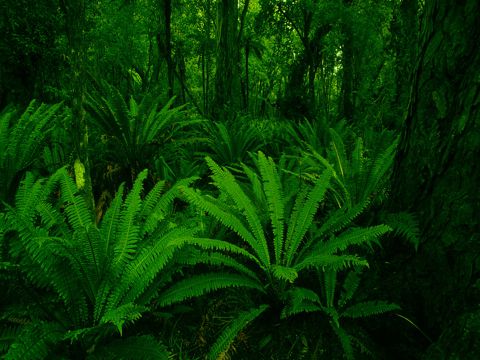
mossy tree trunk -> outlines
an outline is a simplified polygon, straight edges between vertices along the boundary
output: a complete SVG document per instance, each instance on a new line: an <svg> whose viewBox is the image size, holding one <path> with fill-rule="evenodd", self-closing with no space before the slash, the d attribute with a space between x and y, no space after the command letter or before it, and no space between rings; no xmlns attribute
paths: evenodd
<svg viewBox="0 0 480 360"><path fill-rule="evenodd" d="M415 288L412 292L411 306L422 313L427 331L434 337L454 319L479 303L478 280L480 273L480 233L478 215L480 211L480 197L478 189L480 182L479 160L480 156L480 53L478 49L480 34L478 23L480 4L479 0L453 1L425 1L417 60L409 106L404 125L394 171L393 206L400 210L416 212L420 220L421 242L418 255L408 264L415 277Z"/></svg>
<svg viewBox="0 0 480 360"><path fill-rule="evenodd" d="M94 205L94 201L90 171L90 166L88 150L88 128L85 111L83 106L85 95L85 83L86 73L85 69L86 53L85 40L86 0L62 0L61 5L65 16L66 24L66 33L70 50L69 58L71 66L71 80L70 96L73 121L73 140L75 148L75 154L76 158L74 167L77 185L93 213Z"/></svg>
<svg viewBox="0 0 480 360"><path fill-rule="evenodd" d="M239 109L240 101L240 79L238 71L239 49L238 38L238 0L218 0L217 5L217 58L215 80L215 95L213 112L215 118L223 120L232 116L235 111Z"/></svg>

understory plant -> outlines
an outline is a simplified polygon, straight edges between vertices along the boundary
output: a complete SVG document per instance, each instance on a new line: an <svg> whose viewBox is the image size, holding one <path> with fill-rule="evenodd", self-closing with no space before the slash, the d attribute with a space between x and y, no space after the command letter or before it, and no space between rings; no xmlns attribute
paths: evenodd
<svg viewBox="0 0 480 360"><path fill-rule="evenodd" d="M189 137L183 129L204 121L197 119L190 119L182 115L183 107L173 107L174 98L164 102L162 96L151 93L145 94L138 103L133 96L126 101L123 95L114 87L104 82L99 89L88 94L85 106L90 116L92 127L96 130L99 140L97 144L105 155L105 160L114 167L118 167L116 172L122 174L124 179L134 178L140 171L146 168L152 169L154 163L165 163L165 167L172 166L180 145L188 143Z"/></svg>
<svg viewBox="0 0 480 360"><path fill-rule="evenodd" d="M0 276L11 284L6 290L1 300L4 308L0 321L2 339L6 339L3 349L5 359L45 359L60 354L69 358L108 359L168 359L168 351L154 336L136 332L132 326L146 313L222 287L235 286L238 282L239 275L217 273L219 280L213 285L204 274L189 278L193 285L188 293L178 293L171 285L172 277L178 277L184 265L176 260L189 244L200 243L194 236L196 229L189 226L177 226L169 217L172 202L177 195L180 185L186 186L194 179L185 179L165 192L165 182L159 182L143 197L143 183L148 174L146 170L139 174L128 194L124 197L124 184L120 188L98 225L92 212L80 195L66 168L62 168L49 178L37 180L29 172L16 194L15 206L0 216L0 245L2 252Z"/></svg>
<svg viewBox="0 0 480 360"><path fill-rule="evenodd" d="M257 306L242 311L220 335L210 350L209 358L215 359L221 354L227 353L232 342L245 325L254 321L266 311L276 312L277 319L312 310L307 307L291 306L298 301L298 293L308 293L306 300L317 300L319 288L305 289L297 284L305 282L312 270L317 271L322 275L342 272L349 269L356 269L368 266L368 262L358 251L365 245L370 245L391 229L385 225L362 227L355 226L354 220L363 210L364 206L348 205L332 210L323 208L326 194L332 186L333 171L330 166L311 185L296 182L296 189L285 189L275 162L258 151L257 170L243 166L250 183L242 184L226 169L221 167L210 158L205 159L211 171L213 183L218 190L218 196L203 195L199 191L189 187L182 188L182 192L186 200L230 230L223 240L207 240L199 247L209 251L209 256L217 257L230 266L247 281L258 283L257 287L249 287L260 291L254 297ZM328 301L321 309L334 317L333 309L340 314L343 308ZM191 280L186 279L173 286L179 289L188 289ZM377 314L397 307L386 305L377 309ZM357 317L367 316L372 313L359 311L353 315ZM341 323L337 321L335 330L341 329ZM351 351L345 346L345 353L348 357ZM210 244L209 249L204 246Z"/></svg>
<svg viewBox="0 0 480 360"><path fill-rule="evenodd" d="M53 105L39 104L35 101L31 101L25 110L21 113L13 107L7 107L0 114L0 201L11 201L18 185L26 170L31 169L34 162L38 159L38 155L46 141L49 133L53 126L55 117L62 111L62 103Z"/></svg>

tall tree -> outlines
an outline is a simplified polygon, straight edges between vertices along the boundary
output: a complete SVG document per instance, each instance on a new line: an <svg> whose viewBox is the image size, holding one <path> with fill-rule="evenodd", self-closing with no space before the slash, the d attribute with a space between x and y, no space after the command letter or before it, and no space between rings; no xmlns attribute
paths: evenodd
<svg viewBox="0 0 480 360"><path fill-rule="evenodd" d="M94 209L94 203L90 173L90 166L88 150L88 128L83 104L85 100L86 50L85 38L86 4L85 0L62 0L61 4L66 20L66 32L70 50L69 57L72 71L71 76L71 103L73 122L73 142L75 147L76 157L74 168L78 187L85 199L86 204Z"/></svg>
<svg viewBox="0 0 480 360"><path fill-rule="evenodd" d="M214 108L216 112L215 117L224 117L237 109L239 104L240 84L240 80L238 71L239 49L237 41L238 33L238 0L218 0L217 5L217 59L215 81L215 104Z"/></svg>
<svg viewBox="0 0 480 360"><path fill-rule="evenodd" d="M480 78L479 74L480 64L478 15L480 11L480 2L476 0L456 1L431 0L425 2L420 37L420 43L408 113L406 117L396 160L394 194L393 204L403 210L416 211L420 220L423 242L411 269L417 276L417 292L411 299L412 309L422 305L431 334L439 335L438 331L447 327L451 321L462 313L478 307L479 295L473 288L480 271L476 258L480 252L478 216L480 209L480 196L477 188L480 183L480 171L478 163L480 156ZM419 304L419 293L423 304Z"/></svg>
<svg viewBox="0 0 480 360"><path fill-rule="evenodd" d="M350 122L354 122L354 97L355 91L354 80L355 76L354 57L353 37L352 20L349 15L351 10L352 0L343 0L344 7L345 7L341 21L341 29L343 37L342 52L342 82L341 97L340 116L345 118Z"/></svg>
<svg viewBox="0 0 480 360"><path fill-rule="evenodd" d="M168 96L171 97L173 96L174 81L174 73L175 69L174 64L172 57L172 48L171 25L172 5L171 0L159 0L159 5L161 17L160 22L160 26L159 30L157 34L157 43L159 51L160 57L164 59L166 63L167 67L168 91Z"/></svg>

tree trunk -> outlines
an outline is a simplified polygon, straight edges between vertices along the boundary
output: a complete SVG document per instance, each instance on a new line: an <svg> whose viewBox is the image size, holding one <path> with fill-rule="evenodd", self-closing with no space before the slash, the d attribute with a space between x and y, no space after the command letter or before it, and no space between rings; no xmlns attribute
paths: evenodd
<svg viewBox="0 0 480 360"><path fill-rule="evenodd" d="M217 119L222 118L227 118L233 114L239 107L240 81L238 71L239 45L237 42L238 10L238 0L218 0L217 5L217 58L215 84L215 89L214 114Z"/></svg>
<svg viewBox="0 0 480 360"><path fill-rule="evenodd" d="M173 96L174 88L174 64L172 58L171 30L171 0L160 0L159 4L161 16L160 23L160 28L157 34L157 45L159 50L159 54L160 58L164 60L167 66L168 96L171 97ZM160 67L160 63L158 66Z"/></svg>
<svg viewBox="0 0 480 360"><path fill-rule="evenodd" d="M394 112L398 114L404 114L407 109L411 83L414 67L416 45L418 41L418 0L403 0L395 13L391 28L393 40L392 42L395 59L396 92L395 101L393 105Z"/></svg>
<svg viewBox="0 0 480 360"><path fill-rule="evenodd" d="M71 104L73 120L73 142L75 147L76 159L74 168L78 187L93 215L94 201L90 172L90 165L88 151L88 128L85 115L85 111L83 107L85 92L85 41L84 37L85 29L85 0L65 0L60 3L66 18L66 31L68 42L70 49L70 58L72 70L71 95Z"/></svg>
<svg viewBox="0 0 480 360"><path fill-rule="evenodd" d="M344 15L342 21L342 31L344 38L342 49L342 80L341 99L340 116L346 119L350 124L354 122L354 54L353 41L353 31L349 16ZM349 7L351 6L352 0L344 0L345 10L345 14L349 13Z"/></svg>
<svg viewBox="0 0 480 360"><path fill-rule="evenodd" d="M480 156L480 109L480 54L478 50L480 1L476 0L450 1L433 0L425 2L424 14L420 37L420 45L408 112L403 129L395 164L392 206L399 210L414 211L418 214L421 230L421 242L418 255L409 265L411 270L417 277L411 281L417 286L410 300L413 309L422 308L426 329L432 335L439 335L439 330L446 328L451 320L479 304L480 299L474 284L480 273L477 256L480 252L479 224L480 198L478 187L480 180L479 162Z"/></svg>

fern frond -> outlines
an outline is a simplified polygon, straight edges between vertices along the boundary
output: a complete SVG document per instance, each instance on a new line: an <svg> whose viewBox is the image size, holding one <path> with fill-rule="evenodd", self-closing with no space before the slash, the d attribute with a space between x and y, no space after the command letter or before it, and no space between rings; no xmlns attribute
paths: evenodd
<svg viewBox="0 0 480 360"><path fill-rule="evenodd" d="M280 280L283 281L287 281L291 283L292 283L298 278L298 274L296 270L292 268L274 264L270 267L271 271L275 278Z"/></svg>
<svg viewBox="0 0 480 360"><path fill-rule="evenodd" d="M7 352L7 351L10 346L18 337L22 328L18 325L14 326L10 326L2 325L0 329L0 356Z"/></svg>
<svg viewBox="0 0 480 360"><path fill-rule="evenodd" d="M300 287L296 287L291 290L287 292L288 300L289 303L282 311L281 317L284 318L305 312L316 312L321 310L320 303L320 299L317 293L309 289L304 288Z"/></svg>
<svg viewBox="0 0 480 360"><path fill-rule="evenodd" d="M386 302L387 301L367 301L352 305L346 309L341 313L341 317L356 318L361 318L370 316L377 315L392 311L399 310L400 308L398 305Z"/></svg>
<svg viewBox="0 0 480 360"><path fill-rule="evenodd" d="M336 270L326 269L324 272L324 288L325 294L326 306L330 308L333 307L337 282L337 272Z"/></svg>
<svg viewBox="0 0 480 360"><path fill-rule="evenodd" d="M338 303L339 307L344 307L347 302L352 299L360 283L360 278L358 272L359 271L350 271L347 275L344 281L343 286L343 291L340 296Z"/></svg>
<svg viewBox="0 0 480 360"><path fill-rule="evenodd" d="M209 359L216 360L223 357L220 355L227 353L231 345L239 333L241 331L251 322L261 315L267 308L268 310L268 305L261 305L260 307L251 309L250 310L239 313L237 317L224 329L215 342L212 346L207 357Z"/></svg>
<svg viewBox="0 0 480 360"><path fill-rule="evenodd" d="M385 218L385 223L392 228L394 233L402 237L408 241L414 246L415 250L417 250L420 242L420 232L419 225L418 221L413 214L405 212L398 212L400 213L388 214Z"/></svg>
<svg viewBox="0 0 480 360"><path fill-rule="evenodd" d="M61 193L61 198L65 205L65 210L68 219L74 231L85 228L93 222L93 216L88 210L84 198L78 194L78 190L72 178L68 174L65 168L58 170Z"/></svg>
<svg viewBox="0 0 480 360"><path fill-rule="evenodd" d="M176 198L180 197L183 188L187 187L196 180L199 178L197 177L189 177L191 178L182 179L177 182L166 192L162 195L155 201L155 205L151 211L147 212L143 210L140 215L141 217L146 216L142 227L140 232L140 236L144 236L150 233L158 226L159 222L165 218L167 213L167 209L174 200ZM151 199L145 199L144 203L149 200ZM143 207L146 209L145 206L149 206L148 203Z"/></svg>
<svg viewBox="0 0 480 360"><path fill-rule="evenodd" d="M337 232L345 228L346 226L351 224L355 218L356 218L367 208L370 203L370 199L366 199L351 207L343 207L332 212L327 219L318 230L315 235L319 237Z"/></svg>
<svg viewBox="0 0 480 360"><path fill-rule="evenodd" d="M267 158L262 152L258 152L258 165L263 181L263 186L269 209L274 238L274 251L276 263L279 264L282 259L284 243L284 198L280 180L275 164L272 158Z"/></svg>
<svg viewBox="0 0 480 360"><path fill-rule="evenodd" d="M391 168L393 164L396 152L396 148L398 144L398 137L388 148L375 159L368 178L364 192L368 196L377 190L380 183L385 180L387 173Z"/></svg>
<svg viewBox="0 0 480 360"><path fill-rule="evenodd" d="M114 198L101 221L100 226L100 231L104 244L104 252L108 254L110 258L113 257L113 249L110 248L116 238L120 221L120 216L122 207L124 187L124 184L121 184Z"/></svg>
<svg viewBox="0 0 480 360"><path fill-rule="evenodd" d="M286 262L287 266L291 265L295 254L307 231L311 225L320 203L322 201L329 186L329 183L332 173L327 169L316 181L314 186L307 195L304 204L294 209L289 222L289 227L287 235L286 258Z"/></svg>
<svg viewBox="0 0 480 360"><path fill-rule="evenodd" d="M349 166L348 162L344 143L342 139L338 133L331 127L329 130L331 137L331 143L332 147L339 170L339 172L343 179L344 179L349 171Z"/></svg>
<svg viewBox="0 0 480 360"><path fill-rule="evenodd" d="M10 347L5 357L6 360L37 360L46 359L50 352L50 347L62 339L63 329L54 323L40 322L34 322L24 326L15 341Z"/></svg>
<svg viewBox="0 0 480 360"><path fill-rule="evenodd" d="M195 237L188 241L190 244L195 245L205 250L214 250L227 251L231 253L238 254L256 263L261 266L258 259L247 251L237 246L226 241L204 238L199 238Z"/></svg>
<svg viewBox="0 0 480 360"><path fill-rule="evenodd" d="M125 323L132 323L141 318L143 312L144 312L148 309L143 306L141 306L131 303L127 303L122 305L117 308L109 309L100 320L100 324L112 323L117 329L121 336L123 332L123 327Z"/></svg>
<svg viewBox="0 0 480 360"><path fill-rule="evenodd" d="M255 289L264 292L264 290L260 283L250 278L238 274L222 273L205 273L207 274L198 275L178 282L159 296L158 302L160 306L167 306L195 297L201 296L210 292L226 288L237 287L242 287Z"/></svg>
<svg viewBox="0 0 480 360"><path fill-rule="evenodd" d="M113 285L113 292L108 303L107 309L115 307L122 303L129 302L134 302L141 294L147 290L149 285L159 273L173 257L174 253L184 245L186 241L191 239L193 235L193 230L182 228L176 228L152 242L153 245L144 247L135 259L131 260L123 270L119 283ZM101 314L100 307L95 313ZM103 304L100 300L99 305Z"/></svg>
<svg viewBox="0 0 480 360"><path fill-rule="evenodd" d="M158 181L150 191L145 197L142 204L142 208L139 215L140 219L146 218L153 210L160 199L162 195L163 191L165 187L165 181Z"/></svg>
<svg viewBox="0 0 480 360"><path fill-rule="evenodd" d="M332 322L331 326L338 338L343 349L345 357L349 360L354 360L354 354L352 344L352 337L341 327L333 323Z"/></svg>
<svg viewBox="0 0 480 360"><path fill-rule="evenodd" d="M119 340L115 340L105 345L97 347L94 353L88 356L86 360L115 360L119 359L132 360L136 359L155 360L166 360L170 359L170 355L166 347L156 340L153 336L147 335L143 335L141 336L132 336Z"/></svg>
<svg viewBox="0 0 480 360"><path fill-rule="evenodd" d="M316 248L316 250L322 253L327 254L333 254L338 251L342 251L346 249L352 245L358 245L368 243L375 240L386 233L392 230L388 225L378 225L370 227L362 228L355 228L344 232L338 236L331 237L328 241L324 243L320 243Z"/></svg>
<svg viewBox="0 0 480 360"><path fill-rule="evenodd" d="M176 263L188 265L192 266L200 264L206 264L210 266L216 266L229 267L234 270L241 274L244 274L258 281L260 281L255 273L243 264L237 261L230 256L220 253L214 252L212 253L204 251L199 251L195 249L194 251L187 251L178 258L176 259Z"/></svg>
<svg viewBox="0 0 480 360"><path fill-rule="evenodd" d="M181 191L187 200L196 207L210 214L214 218L228 228L232 230L240 236L240 238L254 250L259 259L258 262L264 264L261 257L263 250L260 248L258 243L253 235L235 215L222 209L209 199L198 194L195 190L189 188L185 188Z"/></svg>
<svg viewBox="0 0 480 360"><path fill-rule="evenodd" d="M339 255L319 254L313 253L294 266L295 269L299 272L306 268L328 268L334 270L340 270L344 269L348 267L359 266L368 266L368 262L363 259L353 255Z"/></svg>
<svg viewBox="0 0 480 360"><path fill-rule="evenodd" d="M137 218L141 208L142 201L140 195L143 188L143 182L147 176L147 170L143 170L137 177L130 192L127 196L122 207L120 218L120 225L118 229L116 244L114 250L114 257L112 263L114 273L122 272L122 267L127 264L132 259L137 248L137 243L139 240L140 227L137 223Z"/></svg>
<svg viewBox="0 0 480 360"><path fill-rule="evenodd" d="M14 211L16 216L23 219L28 222L33 222L33 218L35 214L36 210L36 205L40 203L45 197L45 194L43 190L43 186L44 181L42 180L35 181L35 178L33 174L28 172L25 177L16 193L15 200L15 209Z"/></svg>
<svg viewBox="0 0 480 360"><path fill-rule="evenodd" d="M220 168L211 158L207 157L206 160L209 167L213 173L212 177L214 180L217 187L234 201L238 209L243 213L252 233L255 237L255 246L254 248L259 258L265 266L270 265L270 258L268 246L260 219L258 214L250 199L246 195L237 182L232 174L228 170Z"/></svg>

